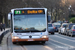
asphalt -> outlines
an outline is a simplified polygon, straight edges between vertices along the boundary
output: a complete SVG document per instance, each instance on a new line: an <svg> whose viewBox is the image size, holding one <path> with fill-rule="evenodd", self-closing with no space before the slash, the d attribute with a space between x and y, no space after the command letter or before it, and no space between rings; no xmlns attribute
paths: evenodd
<svg viewBox="0 0 75 50"><path fill-rule="evenodd" d="M28 42L30 43L25 43L21 44L21 45L20 47L20 44L19 43L15 44L12 43L10 32L8 33L4 36L2 41L2 45L1 46L3 47L0 47L0 50L9 50L7 49L13 50L23 50L21 49L26 50L75 50L75 37L71 37L64 35L58 34L56 31L54 35L49 35L49 41L47 41L44 45L38 44L40 43L36 43L32 42L34 43L30 42L32 43ZM6 45L6 41L7 37L8 37L8 45ZM21 47L22 46L23 46L23 48ZM9 35L10 36L8 36L8 35ZM8 47L9 48L7 48L7 47Z"/></svg>
<svg viewBox="0 0 75 50"><path fill-rule="evenodd" d="M0 37L1 35L2 34L7 31L11 29L9 28L4 29L6 30L0 31ZM1 43L0 46L0 50L3 50L2 47Z"/></svg>

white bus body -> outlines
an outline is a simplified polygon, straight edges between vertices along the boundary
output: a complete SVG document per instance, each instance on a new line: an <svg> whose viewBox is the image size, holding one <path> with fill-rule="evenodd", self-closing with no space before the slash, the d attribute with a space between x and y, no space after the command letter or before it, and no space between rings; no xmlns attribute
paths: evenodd
<svg viewBox="0 0 75 50"><path fill-rule="evenodd" d="M48 23L47 20L47 9L45 8L18 8L14 9L11 9L12 16L12 20L11 20L13 24L12 26L13 26L12 30L13 28L12 35L12 42L14 43L24 41L39 41L43 43L45 43L46 40L47 42L49 38L48 37L47 24Z"/></svg>

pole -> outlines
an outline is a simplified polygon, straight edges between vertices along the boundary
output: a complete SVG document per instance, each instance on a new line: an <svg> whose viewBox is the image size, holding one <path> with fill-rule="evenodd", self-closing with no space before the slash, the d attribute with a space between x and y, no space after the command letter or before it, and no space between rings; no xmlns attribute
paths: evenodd
<svg viewBox="0 0 75 50"><path fill-rule="evenodd" d="M5 23L5 19L3 15L3 23Z"/></svg>
<svg viewBox="0 0 75 50"><path fill-rule="evenodd" d="M69 7L69 21L71 17L71 4Z"/></svg>

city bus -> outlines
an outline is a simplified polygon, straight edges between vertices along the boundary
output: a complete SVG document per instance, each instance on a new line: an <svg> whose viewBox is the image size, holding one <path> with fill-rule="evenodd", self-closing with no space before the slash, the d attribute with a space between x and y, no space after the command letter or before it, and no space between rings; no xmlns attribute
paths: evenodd
<svg viewBox="0 0 75 50"><path fill-rule="evenodd" d="M47 30L48 26L47 16L48 18L47 12L47 8L14 8L16 9L11 9L11 15L12 13L11 17L12 15L11 19L12 23L11 25L12 31L12 36L11 34L12 38L12 43L14 44L18 42L23 42L21 41L25 42L29 42L28 41L30 42L32 41L36 42L40 42L44 44L45 44L45 42L49 40L48 35L48 28Z"/></svg>

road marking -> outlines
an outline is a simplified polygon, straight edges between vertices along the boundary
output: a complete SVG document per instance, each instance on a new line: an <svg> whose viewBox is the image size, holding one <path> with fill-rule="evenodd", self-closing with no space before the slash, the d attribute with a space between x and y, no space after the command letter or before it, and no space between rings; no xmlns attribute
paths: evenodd
<svg viewBox="0 0 75 50"><path fill-rule="evenodd" d="M69 47L63 46L62 46L55 44L51 42L47 42L49 43L53 45L54 45L55 49L58 49L56 48L61 49L67 50L72 49L74 49Z"/></svg>
<svg viewBox="0 0 75 50"><path fill-rule="evenodd" d="M59 37L66 40L70 41L75 42L74 40L72 40L62 37L56 35L54 36Z"/></svg>
<svg viewBox="0 0 75 50"><path fill-rule="evenodd" d="M50 50L54 50L53 49L47 46L43 46L46 48Z"/></svg>
<svg viewBox="0 0 75 50"><path fill-rule="evenodd" d="M48 42L51 44L55 46L60 46L51 42Z"/></svg>
<svg viewBox="0 0 75 50"><path fill-rule="evenodd" d="M65 47L58 46L55 48L61 48L59 49L68 50L73 48Z"/></svg>
<svg viewBox="0 0 75 50"><path fill-rule="evenodd" d="M75 48L75 46L73 46L60 42L49 38L49 40L52 40L53 41L61 44L67 46L71 48Z"/></svg>
<svg viewBox="0 0 75 50"><path fill-rule="evenodd" d="M20 46L22 50L29 50L24 46Z"/></svg>
<svg viewBox="0 0 75 50"><path fill-rule="evenodd" d="M72 48L64 46L62 46L55 44L51 42L47 42L55 46L55 48L60 48L68 50L67 49L69 50L70 49L72 49Z"/></svg>

